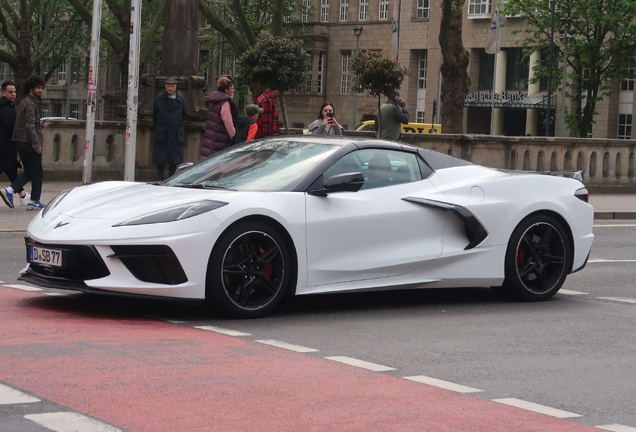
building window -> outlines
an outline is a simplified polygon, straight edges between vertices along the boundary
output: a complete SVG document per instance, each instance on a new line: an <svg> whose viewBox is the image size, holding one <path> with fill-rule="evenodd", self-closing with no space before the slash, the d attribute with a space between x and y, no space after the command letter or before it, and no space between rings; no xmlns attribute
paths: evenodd
<svg viewBox="0 0 636 432"><path fill-rule="evenodd" d="M50 107L49 103L42 103L41 108L42 106L42 117L49 117L50 115Z"/></svg>
<svg viewBox="0 0 636 432"><path fill-rule="evenodd" d="M493 90L494 65L495 55L493 54L487 54L484 49L480 49L479 77L478 86L478 90Z"/></svg>
<svg viewBox="0 0 636 432"><path fill-rule="evenodd" d="M368 14L368 10L369 0L360 0L359 9L359 20L363 21L367 20Z"/></svg>
<svg viewBox="0 0 636 432"><path fill-rule="evenodd" d="M284 23L291 23L291 17L290 15L286 15L285 17L284 15Z"/></svg>
<svg viewBox="0 0 636 432"><path fill-rule="evenodd" d="M419 123L424 123L425 113L425 111L421 111L420 110L416 111L416 122Z"/></svg>
<svg viewBox="0 0 636 432"><path fill-rule="evenodd" d="M321 0L321 8L320 21L323 22L328 22L329 14L329 0Z"/></svg>
<svg viewBox="0 0 636 432"><path fill-rule="evenodd" d="M617 139L632 139L631 129L632 131L632 114L619 114L618 132Z"/></svg>
<svg viewBox="0 0 636 432"><path fill-rule="evenodd" d="M73 118L79 119L79 105L77 104L70 104L70 116Z"/></svg>
<svg viewBox="0 0 636 432"><path fill-rule="evenodd" d="M627 58L622 70L629 76L633 76L636 63L636 55L632 55ZM620 86L620 91L634 91L634 78L629 78L621 81Z"/></svg>
<svg viewBox="0 0 636 432"><path fill-rule="evenodd" d="M418 89L426 89L427 64L427 50L420 50L419 54L418 69Z"/></svg>
<svg viewBox="0 0 636 432"><path fill-rule="evenodd" d="M65 84L66 72L66 65L67 64L63 63L58 66L58 71L57 76L58 84L61 85Z"/></svg>
<svg viewBox="0 0 636 432"><path fill-rule="evenodd" d="M380 0L379 9L379 20L387 20L388 18L389 0Z"/></svg>
<svg viewBox="0 0 636 432"><path fill-rule="evenodd" d="M349 0L340 0L339 19L341 21L347 21L348 17L348 12Z"/></svg>
<svg viewBox="0 0 636 432"><path fill-rule="evenodd" d="M430 16L430 0L417 0L417 6L416 17L419 18L429 18Z"/></svg>
<svg viewBox="0 0 636 432"><path fill-rule="evenodd" d="M3 62L0 62L0 81L4 81L5 71L4 73L5 65Z"/></svg>
<svg viewBox="0 0 636 432"><path fill-rule="evenodd" d="M323 81L324 59L324 53L319 53L318 55L317 76L317 86L316 91L318 94L322 94Z"/></svg>
<svg viewBox="0 0 636 432"><path fill-rule="evenodd" d="M344 95L349 94L350 84L350 54L342 54L341 73L341 86L340 93Z"/></svg>
<svg viewBox="0 0 636 432"><path fill-rule="evenodd" d="M309 64L307 72L307 75L305 87L305 92L307 93L311 93L312 91L312 82L313 62L313 56L311 56L310 64Z"/></svg>
<svg viewBox="0 0 636 432"><path fill-rule="evenodd" d="M491 0L469 0L469 5L468 16L484 16L489 18L492 13L492 5Z"/></svg>
<svg viewBox="0 0 636 432"><path fill-rule="evenodd" d="M303 0L303 7L301 15L301 21L305 23L309 21L309 14L311 7L311 0Z"/></svg>
<svg viewBox="0 0 636 432"><path fill-rule="evenodd" d="M524 56L521 48L507 49L506 86L506 91L528 91L529 58Z"/></svg>

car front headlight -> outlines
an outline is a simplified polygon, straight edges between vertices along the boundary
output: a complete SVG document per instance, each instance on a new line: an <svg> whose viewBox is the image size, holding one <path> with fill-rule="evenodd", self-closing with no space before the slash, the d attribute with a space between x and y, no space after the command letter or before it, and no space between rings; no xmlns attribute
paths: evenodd
<svg viewBox="0 0 636 432"><path fill-rule="evenodd" d="M203 200L201 201L185 204L136 217L114 225L113 227L129 226L171 222L182 220L222 207L229 203L211 200Z"/></svg>
<svg viewBox="0 0 636 432"><path fill-rule="evenodd" d="M61 192L51 200L49 204L48 203L42 212L42 217L46 216L49 212L53 210L71 191L73 189L69 189Z"/></svg>

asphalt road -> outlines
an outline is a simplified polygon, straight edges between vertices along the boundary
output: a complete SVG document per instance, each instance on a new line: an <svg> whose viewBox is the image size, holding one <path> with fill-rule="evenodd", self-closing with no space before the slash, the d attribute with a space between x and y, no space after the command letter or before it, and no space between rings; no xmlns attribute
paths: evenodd
<svg viewBox="0 0 636 432"><path fill-rule="evenodd" d="M302 297L288 300L272 315L262 319L246 321L219 319L195 303L128 300L76 294L55 299L54 308L89 311L98 315L125 315L158 319L180 327L211 326L248 333L240 339L247 341L274 340L318 350L302 354L312 358L344 356L394 368L376 373L397 377L424 376L472 388L471 397L483 400L512 399L525 401L579 415L568 420L590 426L610 425L617 431L636 431L636 347L633 334L636 324L636 288L633 277L636 260L636 223L629 221L605 221L594 224L596 238L588 266L581 272L571 275L560 293L548 302L527 304L499 300L489 289L426 290ZM16 283L16 274L24 265L23 235L16 233L0 233L0 280L8 284ZM13 430L2 426L2 419L12 411L0 408L0 431ZM49 294L61 291L45 290Z"/></svg>

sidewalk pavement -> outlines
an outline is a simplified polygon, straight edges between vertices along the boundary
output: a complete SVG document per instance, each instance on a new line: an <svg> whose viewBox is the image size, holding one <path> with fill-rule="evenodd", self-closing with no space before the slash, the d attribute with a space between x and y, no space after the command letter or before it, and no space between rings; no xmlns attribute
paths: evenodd
<svg viewBox="0 0 636 432"><path fill-rule="evenodd" d="M595 220L628 219L636 219L636 194L590 194L590 202L594 207L595 212L594 214ZM21 207L17 198L15 200L16 207L13 209L8 208L4 203L0 201L0 232L25 232L29 222L38 213L35 211L26 211L26 207ZM60 192L74 187L81 184L77 182L44 182L41 200L45 204L49 202ZM27 192L29 189L29 185L27 185Z"/></svg>

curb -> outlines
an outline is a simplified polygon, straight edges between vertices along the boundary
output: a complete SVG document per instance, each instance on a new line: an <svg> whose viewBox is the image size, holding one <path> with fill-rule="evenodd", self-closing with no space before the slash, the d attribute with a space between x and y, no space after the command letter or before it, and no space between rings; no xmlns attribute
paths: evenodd
<svg viewBox="0 0 636 432"><path fill-rule="evenodd" d="M594 212L594 220L627 220L636 219L636 212L622 212Z"/></svg>

